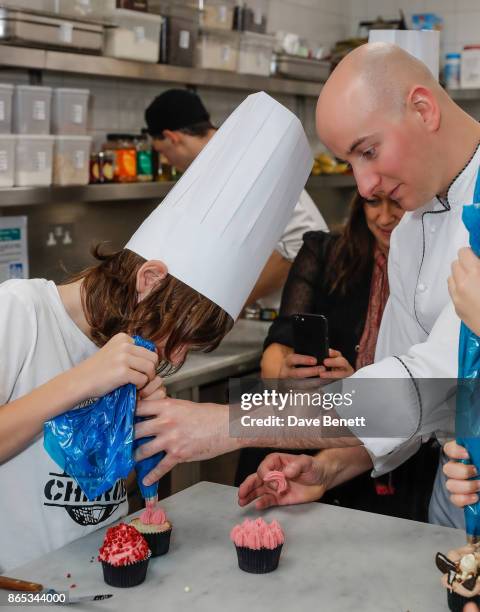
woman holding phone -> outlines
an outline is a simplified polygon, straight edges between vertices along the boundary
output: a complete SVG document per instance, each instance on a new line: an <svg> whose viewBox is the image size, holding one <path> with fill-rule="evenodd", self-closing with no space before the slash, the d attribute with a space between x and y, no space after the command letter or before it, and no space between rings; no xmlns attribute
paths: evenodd
<svg viewBox="0 0 480 612"><path fill-rule="evenodd" d="M405 213L395 201L386 199L365 200L358 192L353 198L346 223L339 233L311 232L304 234L304 243L293 264L283 291L280 315L272 324L265 342L262 363L262 377L267 379L320 377L326 379L337 379L349 376L356 370L372 363L382 316L389 294L387 263L391 234ZM427 520L427 510L439 450L424 446L416 455L392 473L373 479L365 473L324 493L321 501L362 510L421 520ZM322 314L328 320L329 356L321 364L312 356L296 354L292 318L297 313ZM247 449L242 452L237 473L237 484L241 483L250 473L254 472L269 450L263 449ZM366 450L360 447L353 452L358 454L357 462L361 464L363 452L367 457ZM416 474L419 463L422 465L421 478ZM337 451L333 449L326 452L332 455Z"/></svg>

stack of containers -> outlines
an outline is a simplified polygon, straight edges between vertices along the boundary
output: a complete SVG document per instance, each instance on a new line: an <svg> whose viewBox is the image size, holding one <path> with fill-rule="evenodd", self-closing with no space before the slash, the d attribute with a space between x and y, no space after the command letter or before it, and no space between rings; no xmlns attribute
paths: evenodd
<svg viewBox="0 0 480 612"><path fill-rule="evenodd" d="M265 34L268 5L268 0L252 0L248 5L244 2L239 2L235 4L234 0L204 0L201 22L202 27L198 50L197 65L203 68L233 71L245 74L251 74L263 76L270 76L272 57L275 44L275 37Z"/></svg>
<svg viewBox="0 0 480 612"><path fill-rule="evenodd" d="M17 85L14 90L13 107L13 129L16 135L15 140L16 146L14 184L18 186L47 186L51 184L52 176L53 136L50 136L50 124L52 88L26 85Z"/></svg>
<svg viewBox="0 0 480 612"><path fill-rule="evenodd" d="M12 128L11 117L13 86L8 84L0 84L0 154L0 187L12 187L14 183L15 142L15 136L11 134Z"/></svg>
<svg viewBox="0 0 480 612"><path fill-rule="evenodd" d="M89 181L90 150L92 142L92 137L86 135L87 125L87 117L89 90L83 89L58 88L53 91L52 118L52 131L55 135L55 141L53 167L53 185L86 185Z"/></svg>

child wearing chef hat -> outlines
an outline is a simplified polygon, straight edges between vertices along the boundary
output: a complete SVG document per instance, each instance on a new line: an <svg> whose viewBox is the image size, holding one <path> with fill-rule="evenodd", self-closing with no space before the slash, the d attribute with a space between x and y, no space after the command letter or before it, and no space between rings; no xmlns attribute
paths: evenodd
<svg viewBox="0 0 480 612"><path fill-rule="evenodd" d="M125 487L121 481L98 499L90 503L72 480L60 471L43 448L43 422L129 382L137 386L141 398L155 399L165 395L157 370L181 365L188 350L213 350L233 324L288 219L312 167L311 151L300 123L292 113L264 93L251 95L234 111L162 203L154 210L120 252L111 254L97 252L98 263L59 287L45 279L13 280L0 284L0 326L3 348L0 357L0 487L2 491L0 531L0 574L122 517L127 511ZM154 341L158 354L134 345L131 335L135 333Z"/></svg>

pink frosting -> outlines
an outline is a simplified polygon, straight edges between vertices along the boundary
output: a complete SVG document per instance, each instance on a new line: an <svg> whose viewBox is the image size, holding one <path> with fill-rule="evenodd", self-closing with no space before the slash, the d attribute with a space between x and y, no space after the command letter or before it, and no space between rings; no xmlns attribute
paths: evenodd
<svg viewBox="0 0 480 612"><path fill-rule="evenodd" d="M266 523L261 517L254 520L246 519L240 524L235 526L230 533L230 538L237 547L245 547L256 550L263 548L269 549L273 549L284 543L284 534L280 525L275 519L270 524Z"/></svg>
<svg viewBox="0 0 480 612"><path fill-rule="evenodd" d="M166 514L163 509L158 506L157 508L149 506L151 507L147 507L139 517L141 522L144 524L163 525L167 520Z"/></svg>
<svg viewBox="0 0 480 612"><path fill-rule="evenodd" d="M269 471L263 478L264 482L276 482L277 484L276 492L281 493L285 492L288 488L288 484L285 476L283 472L279 471Z"/></svg>
<svg viewBox="0 0 480 612"><path fill-rule="evenodd" d="M107 530L103 544L99 551L98 559L114 566L122 566L142 561L149 557L150 551L147 542L139 532L134 527L122 523L112 527Z"/></svg>

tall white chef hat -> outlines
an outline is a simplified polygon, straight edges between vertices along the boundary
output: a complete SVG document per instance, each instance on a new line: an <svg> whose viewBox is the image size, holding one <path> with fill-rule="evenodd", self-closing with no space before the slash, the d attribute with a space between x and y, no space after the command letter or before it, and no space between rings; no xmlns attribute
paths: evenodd
<svg viewBox="0 0 480 612"><path fill-rule="evenodd" d="M440 32L435 30L370 30L369 35L369 43L379 42L392 43L400 47L427 65L434 77L438 80L439 76L439 61L440 53L439 49L440 39Z"/></svg>
<svg viewBox="0 0 480 612"><path fill-rule="evenodd" d="M264 92L249 96L228 118L163 201L142 224L125 246L144 258L164 261L171 274L217 304L236 319L290 217L312 167L312 154L302 126L296 116Z"/></svg>

